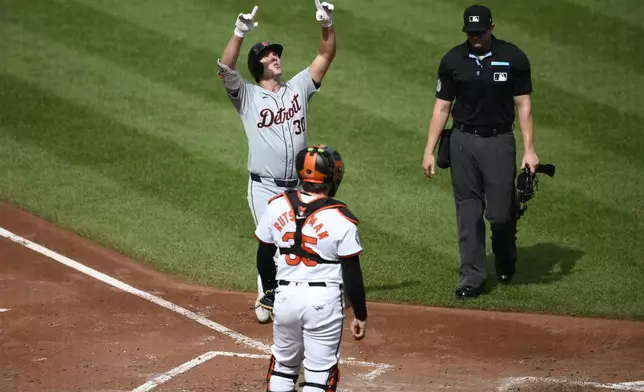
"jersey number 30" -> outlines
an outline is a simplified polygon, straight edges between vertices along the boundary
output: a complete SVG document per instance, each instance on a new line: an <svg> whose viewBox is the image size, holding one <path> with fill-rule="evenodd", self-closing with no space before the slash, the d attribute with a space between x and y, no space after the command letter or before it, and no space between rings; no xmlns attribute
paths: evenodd
<svg viewBox="0 0 644 392"><path fill-rule="evenodd" d="M294 133L297 135L299 135L304 132L305 132L305 119L303 116L301 119L297 119L293 121L293 123L296 128Z"/></svg>
<svg viewBox="0 0 644 392"><path fill-rule="evenodd" d="M285 255L285 260L288 265L292 266L296 266L302 263L309 267L315 267L318 263L305 257L293 255ZM315 251L308 246L308 244L313 245L317 245L317 238L302 235L302 249L309 253L313 255L318 255ZM288 232L283 235L282 239L285 243L295 238L295 232Z"/></svg>

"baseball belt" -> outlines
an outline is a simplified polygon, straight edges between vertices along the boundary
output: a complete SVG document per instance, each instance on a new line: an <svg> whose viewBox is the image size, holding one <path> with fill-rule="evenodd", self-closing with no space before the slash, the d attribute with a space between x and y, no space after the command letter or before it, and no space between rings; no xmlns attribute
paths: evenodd
<svg viewBox="0 0 644 392"><path fill-rule="evenodd" d="M259 183L266 182L270 183L271 182L275 184L276 186L284 188L295 188L298 184L298 180L285 180L270 178L264 178L254 173L250 173L250 177L252 181L259 182Z"/></svg>
<svg viewBox="0 0 644 392"><path fill-rule="evenodd" d="M458 122L455 122L453 128L461 131L467 133L473 134L480 137L491 137L507 133L512 132L514 128L513 125L507 126L499 126L495 127L483 126L473 126Z"/></svg>

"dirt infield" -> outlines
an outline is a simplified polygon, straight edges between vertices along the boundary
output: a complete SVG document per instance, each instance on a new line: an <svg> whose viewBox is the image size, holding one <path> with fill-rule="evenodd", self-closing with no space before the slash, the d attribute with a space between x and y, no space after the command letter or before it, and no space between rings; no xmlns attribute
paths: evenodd
<svg viewBox="0 0 644 392"><path fill-rule="evenodd" d="M252 310L254 294L218 291L166 275L5 204L0 204L0 227L93 270L70 266L9 239L0 237L0 391L263 391L267 361L265 348L271 343L272 326L256 324ZM644 384L624 384L644 380L644 322L634 322L475 311L370 303L367 337L363 342L344 340L341 391L553 391L580 392L618 390L644 391Z"/></svg>

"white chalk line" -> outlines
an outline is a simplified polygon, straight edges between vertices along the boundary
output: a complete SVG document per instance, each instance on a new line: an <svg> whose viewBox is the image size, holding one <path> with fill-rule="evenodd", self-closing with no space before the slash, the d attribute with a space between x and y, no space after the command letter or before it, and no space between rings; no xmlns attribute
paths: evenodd
<svg viewBox="0 0 644 392"><path fill-rule="evenodd" d="M233 339L239 344L261 351L265 353L270 353L270 349L268 345L258 340L246 336L232 330L224 326L168 301L127 284L100 272L33 242L19 236L5 229L0 227L0 236L1 236L85 274L121 290L137 296L184 316ZM341 359L340 364L370 367L375 369L361 377L367 380L372 380L386 372L394 366L380 363Z"/></svg>
<svg viewBox="0 0 644 392"><path fill-rule="evenodd" d="M63 264L85 274L119 289L149 301L184 316L225 335L233 339L238 343L261 351L268 352L269 346L257 340L245 336L182 307L129 285L125 283L100 272L30 241L23 238L0 227L0 236L4 237Z"/></svg>
<svg viewBox="0 0 644 392"><path fill-rule="evenodd" d="M265 354L256 354L238 353L230 352L210 351L179 366L174 368L169 371L154 378L148 381L144 384L132 390L131 392L147 392L185 372L216 357L236 357L256 359L267 359L270 357Z"/></svg>
<svg viewBox="0 0 644 392"><path fill-rule="evenodd" d="M181 365L176 367L165 373L157 376L131 391L132 392L147 392L172 379L179 375L188 371L195 367L208 361L216 357L233 357L268 360L270 356L266 354L253 354L232 352L214 351L210 351ZM346 389L342 389L338 392L351 392L351 390ZM371 365L370 363L366 363L367 365Z"/></svg>
<svg viewBox="0 0 644 392"><path fill-rule="evenodd" d="M595 382L589 382L560 379L539 377L511 377L504 379L503 384L498 389L499 392L504 392L511 389L509 388L521 386L531 383L550 383L572 385L583 386L616 390L633 391L641 392L644 391L644 381L640 381L604 384Z"/></svg>
<svg viewBox="0 0 644 392"><path fill-rule="evenodd" d="M0 313L9 311L11 309L5 308L0 308Z"/></svg>

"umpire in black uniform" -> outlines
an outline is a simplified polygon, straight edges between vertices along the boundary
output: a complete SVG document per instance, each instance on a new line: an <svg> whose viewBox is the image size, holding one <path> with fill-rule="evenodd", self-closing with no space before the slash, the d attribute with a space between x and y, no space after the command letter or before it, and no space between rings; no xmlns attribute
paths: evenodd
<svg viewBox="0 0 644 392"><path fill-rule="evenodd" d="M517 219L515 211L516 146L514 132L515 108L523 138L524 152L521 167L528 165L533 173L539 163L534 147L531 96L532 89L530 63L525 53L512 43L496 38L493 34L494 25L490 8L473 4L464 11L462 31L467 35L467 40L451 49L444 55L439 64L436 97L423 162L425 176L434 177L436 162L434 151L439 143L438 164L441 168L450 167L456 211L460 258L459 285L456 291L456 298L475 297L483 293L486 279L486 228L484 216L490 224L497 277L506 284L514 276L517 257L516 243ZM453 118L453 127L444 131L450 112Z"/></svg>

